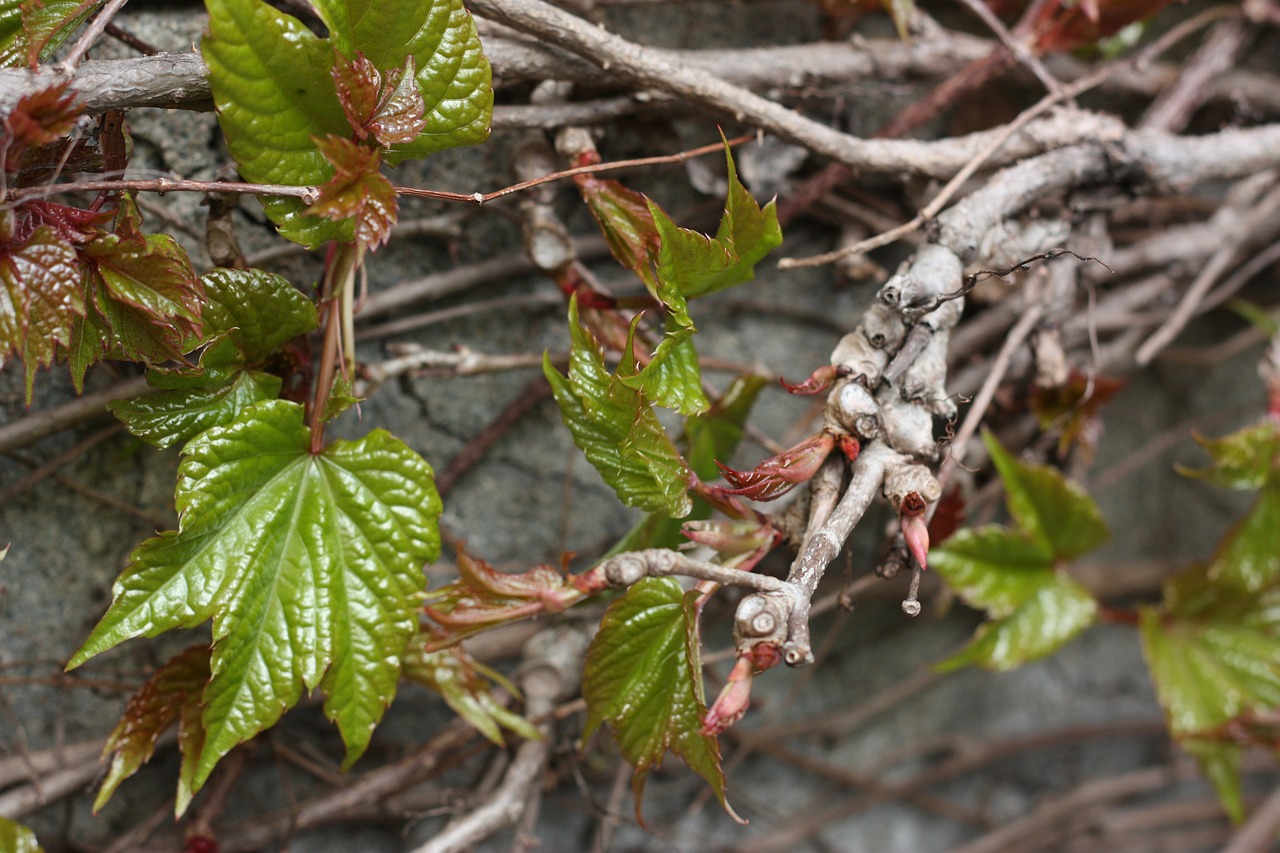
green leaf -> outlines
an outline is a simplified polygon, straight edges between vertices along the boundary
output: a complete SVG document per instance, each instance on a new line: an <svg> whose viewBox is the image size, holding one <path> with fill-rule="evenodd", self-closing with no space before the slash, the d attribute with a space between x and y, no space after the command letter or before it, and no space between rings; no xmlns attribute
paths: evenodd
<svg viewBox="0 0 1280 853"><path fill-rule="evenodd" d="M1248 592L1213 581L1206 567L1192 567L1168 581L1160 608L1143 608L1140 623L1144 652L1173 736L1199 760L1203 771L1214 783L1229 812L1238 820L1242 812L1238 775L1241 748L1235 726L1254 717L1272 718L1280 704L1280 587L1274 586L1260 593Z"/></svg>
<svg viewBox="0 0 1280 853"><path fill-rule="evenodd" d="M185 443L211 427L229 425L244 411L259 402L276 399L283 383L279 377L256 371L239 372L228 384L211 389L202 388L164 391L146 396L109 403L107 408L121 420L133 435L158 447L169 447Z"/></svg>
<svg viewBox="0 0 1280 853"><path fill-rule="evenodd" d="M313 140L331 135L345 139L353 133L331 75L335 48L348 59L360 52L381 71L404 67L412 59L425 111L425 130L410 142L391 147L385 160L393 164L408 157L421 157L448 148L481 142L487 137L492 105L491 74L472 21L460 0L412 4L388 4L326 0L317 6L331 33L330 39L317 38L302 23L258 0L208 0L209 34L201 44L219 121L243 177L254 182L316 187L332 178L333 170ZM306 213L300 199L263 198L264 207L286 237L310 247L332 240L351 240L352 222L333 222Z"/></svg>
<svg viewBox="0 0 1280 853"><path fill-rule="evenodd" d="M34 832L28 828L6 817L0 816L0 849L6 853L44 853L44 849L39 844Z"/></svg>
<svg viewBox="0 0 1280 853"><path fill-rule="evenodd" d="M668 749L675 753L710 785L723 806L728 809L717 739L700 734L701 720L706 711L702 690L696 623L696 593L684 594L677 580L646 578L629 588L626 594L608 607L588 651L583 680L583 696L587 704L587 737L606 721L612 727L624 758L634 766L633 785L639 819L644 786L651 769L659 766Z"/></svg>
<svg viewBox="0 0 1280 853"><path fill-rule="evenodd" d="M425 130L410 142L391 146L386 161L392 165L409 158L421 158L446 149L483 142L488 136L493 100L491 72L472 19L461 0L434 0L430 3L389 4L366 0L319 0L315 5L328 26L337 49L350 58L359 50L380 70L402 68L410 57L415 61L417 83L424 102Z"/></svg>
<svg viewBox="0 0 1280 853"><path fill-rule="evenodd" d="M676 411L685 415L694 415L706 410L710 405L702 388L698 356L691 339L695 330L691 327L683 327L673 318L668 319L667 332L647 364L640 371L634 355L635 337L639 316L633 322L629 331L627 345L628 354L623 360L627 372L620 366L617 377L624 385L640 392L653 403Z"/></svg>
<svg viewBox="0 0 1280 853"><path fill-rule="evenodd" d="M428 464L399 441L380 429L355 442L337 441L318 454L309 453L310 436L300 405L272 400L246 410L233 424L204 431L185 447L176 496L181 529L148 540L136 549L114 589L114 603L68 666L74 667L129 638L213 621L212 678L203 696L206 739L191 787L197 791L225 752L273 723L309 689L319 686L327 692L326 713L338 725L347 746L347 765L361 754L396 687L403 650L416 629L416 594L423 588L422 563L437 557L439 501Z"/></svg>
<svg viewBox="0 0 1280 853"><path fill-rule="evenodd" d="M528 720L509 710L495 700L490 682L498 685L517 697L520 693L502 676L477 662L459 646L428 652L429 635L420 633L411 640L404 658L404 676L441 695L454 712L467 721L489 740L499 746L504 744L501 726L526 739L537 740L543 737Z"/></svg>
<svg viewBox="0 0 1280 853"><path fill-rule="evenodd" d="M1065 574L1060 564L1099 545L1109 534L1091 498L1052 467L1023 464L1007 453L989 433L983 436L1003 483L1015 527L990 526L959 531L930 553L930 563L970 605L986 609L993 620L982 625L966 649L937 665L942 671L972 664L1005 671L1053 652L1090 625L1096 617L1097 604L1085 589Z"/></svg>
<svg viewBox="0 0 1280 853"><path fill-rule="evenodd" d="M1268 338L1280 333L1280 312L1273 311L1269 312L1255 303L1241 299L1233 299L1228 301L1227 306L1257 329L1265 333Z"/></svg>
<svg viewBox="0 0 1280 853"><path fill-rule="evenodd" d="M25 64L35 67L38 62L46 61L53 53L101 4L100 0L0 0L0 68L16 68Z"/></svg>
<svg viewBox="0 0 1280 853"><path fill-rule="evenodd" d="M13 352L23 356L26 381L26 400L29 405L32 398L35 370L40 366L47 366L53 361L57 346L70 346L77 318L85 314L81 285L81 275L75 249L48 227L40 227L19 247L0 246L0 364Z"/></svg>
<svg viewBox="0 0 1280 853"><path fill-rule="evenodd" d="M215 269L204 275L202 279L207 298L201 314L207 338L224 331L229 333L245 364L259 364L282 344L293 338L310 332L318 326L317 314L314 304L282 276L259 270Z"/></svg>
<svg viewBox="0 0 1280 853"><path fill-rule="evenodd" d="M572 345L568 377L562 376L544 355L544 373L551 385L563 419L586 456L625 504L676 518L686 516L692 507L687 492L688 469L643 394L630 388L606 370L601 346L579 322L576 301L571 301L569 317Z"/></svg>
<svg viewBox="0 0 1280 853"><path fill-rule="evenodd" d="M1004 485L1010 514L1021 529L1044 547L1056 558L1070 559L1094 549L1109 538L1109 531L1094 502L1078 485L1065 479L1056 469L1047 466L1022 463L1002 448L992 434L984 431L983 439Z"/></svg>
<svg viewBox="0 0 1280 853"><path fill-rule="evenodd" d="M1247 515L1236 524L1223 540L1214 556L1209 569L1210 577L1249 591L1256 592L1280 583L1280 549L1277 545L1277 533L1280 529L1280 481L1274 481L1261 492Z"/></svg>
<svg viewBox="0 0 1280 853"><path fill-rule="evenodd" d="M1259 489L1269 482L1280 479L1280 424L1268 419L1242 429L1220 439L1211 439L1196 435L1196 440L1212 459L1212 464L1207 469L1189 469L1180 467L1179 471L1186 476L1203 479L1225 488L1240 490Z"/></svg>
<svg viewBox="0 0 1280 853"><path fill-rule="evenodd" d="M742 438L746 421L760 392L770 381L768 377L750 374L735 379L714 405L702 415L685 419L685 430L689 465L701 480L710 480L719 475L716 460L729 460Z"/></svg>
<svg viewBox="0 0 1280 853"><path fill-rule="evenodd" d="M163 732L176 721L179 728L178 740L182 758L175 812L180 817L186 810L194 793L192 785L196 764L204 743L204 731L201 721L201 694L210 678L210 648L204 644L187 649L163 665L129 701L119 723L108 738L104 755L112 755L112 761L93 806L95 814L105 805L118 787L152 757L156 743Z"/></svg>
<svg viewBox="0 0 1280 853"><path fill-rule="evenodd" d="M650 201L650 212L662 241L656 259L657 278L662 282L675 284L681 294L688 299L700 297L754 279L754 266L782 241L782 235L778 224L775 204L772 200L762 209L739 181L730 150L726 144L729 187L724 214L714 239L676 225L664 212Z"/></svg>
<svg viewBox="0 0 1280 853"><path fill-rule="evenodd" d="M937 665L938 671L949 671L972 663L988 669L1005 671L1049 655L1090 625L1096 617L1097 604L1085 589L1065 575L1048 572L1036 574L1040 582L1035 586L1030 596L1006 617L984 623L964 650ZM934 563L934 557L931 553L929 562Z"/></svg>
<svg viewBox="0 0 1280 853"><path fill-rule="evenodd" d="M736 378L715 404L704 414L685 418L685 446L689 466L700 479L709 480L718 475L715 460L729 458L741 441L746 420L759 393L770 381L767 377L752 374ZM675 548L689 541L682 533L683 521L708 519L713 509L704 499L693 495L691 512L682 519L673 519L657 512L647 515L610 549L606 557L627 551L651 548Z"/></svg>

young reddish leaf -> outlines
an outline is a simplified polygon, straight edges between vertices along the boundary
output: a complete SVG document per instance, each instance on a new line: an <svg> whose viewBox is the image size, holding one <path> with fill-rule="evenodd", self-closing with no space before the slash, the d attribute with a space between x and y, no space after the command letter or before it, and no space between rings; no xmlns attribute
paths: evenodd
<svg viewBox="0 0 1280 853"><path fill-rule="evenodd" d="M482 629L544 613L559 612L582 600L583 594L563 572L550 566L540 565L522 573L507 573L498 571L482 559L472 557L460 549L457 556L459 580L427 593L425 608L426 616L447 631L447 642L454 642Z"/></svg>
<svg viewBox="0 0 1280 853"><path fill-rule="evenodd" d="M21 246L0 245L0 363L12 353L21 354L25 366L27 403L32 397L35 372L38 366L48 366L55 356L56 347L70 345L76 319L86 313L80 283L81 276L74 249L48 228L40 228Z"/></svg>
<svg viewBox="0 0 1280 853"><path fill-rule="evenodd" d="M726 681L725 685L704 717L699 732L705 736L717 736L724 733L741 719L749 708L750 691L755 673L755 668L750 654L738 658Z"/></svg>
<svg viewBox="0 0 1280 853"><path fill-rule="evenodd" d="M833 365L825 365L817 369L807 378L800 383L793 385L782 379L781 383L788 393L800 395L812 395L827 391L840 374L841 368Z"/></svg>
<svg viewBox="0 0 1280 853"><path fill-rule="evenodd" d="M422 157L454 146L475 144L487 138L493 99L490 70L472 20L460 0L436 0L430 3L350 4L342 0L325 0L314 5L328 27L330 38L317 38L299 21L258 0L209 0L209 35L201 42L219 122L242 176L256 182L315 187L331 179L333 170L313 140L333 135L346 139L353 133L331 75L335 50L345 58L363 54L377 70L404 68L412 58L412 68L399 80L383 79L387 97L381 119L377 113L368 129L376 138L400 139L412 125L413 101L406 78L413 76L424 107L425 129L409 142L395 142L383 158L393 165L407 157ZM263 198L264 208L288 238L313 248L325 241L351 239L353 223L308 215L300 199Z"/></svg>
<svg viewBox="0 0 1280 853"><path fill-rule="evenodd" d="M359 50L351 61L340 54L336 55L332 71L340 103L357 139L363 140L371 136L380 144L387 147L411 142L419 136L425 127L423 97L417 86L413 57L409 56L404 67L390 70L385 76Z"/></svg>
<svg viewBox="0 0 1280 853"><path fill-rule="evenodd" d="M81 256L88 264L92 303L105 320L110 331L109 353L119 357L153 363L181 357L196 345L201 329L200 314L203 289L184 250L168 234L134 235L103 234L83 249Z"/></svg>
<svg viewBox="0 0 1280 853"><path fill-rule="evenodd" d="M7 138L0 149L6 171L16 171L26 150L50 143L70 133L83 109L76 104L74 95L66 94L71 82L67 80L35 93L22 96L14 107L3 119L3 127Z"/></svg>
<svg viewBox="0 0 1280 853"><path fill-rule="evenodd" d="M1005 488L1009 512L1021 530L1041 544L1056 559L1071 559L1097 547L1109 538L1109 531L1094 502L1078 485L1066 479L1055 469L1047 466L1022 463L1006 451L989 432L984 432L983 439Z"/></svg>
<svg viewBox="0 0 1280 853"><path fill-rule="evenodd" d="M1130 24L1150 17L1169 4L1170 0L1074 0L1051 0L1038 7L1038 15L1029 23L1034 40L1034 49L1039 53L1064 51L1092 45Z"/></svg>
<svg viewBox="0 0 1280 853"><path fill-rule="evenodd" d="M129 638L213 621L212 678L202 697L205 740L190 787L198 791L223 754L272 724L308 690L318 686L328 694L324 711L338 725L347 748L347 765L359 757L396 689L404 649L416 630L416 598L423 585L422 564L438 556L440 503L428 464L401 442L379 429L357 441L338 441L313 455L301 405L272 400L250 408L229 425L206 430L185 446L176 495L181 527L139 545L114 588L114 603L68 666L73 668Z"/></svg>
<svg viewBox="0 0 1280 853"><path fill-rule="evenodd" d="M596 220L615 259L626 268L636 273L650 288L651 292L656 292L656 283L653 279L651 265L661 240L649 209L649 200L642 194L627 188L616 180L598 178L590 173L575 176L574 180L591 213Z"/></svg>
<svg viewBox="0 0 1280 853"><path fill-rule="evenodd" d="M333 66L330 70L340 104L357 140L364 140L370 135L367 126L377 108L383 84L381 72L358 50L350 60L335 49Z"/></svg>
<svg viewBox="0 0 1280 853"><path fill-rule="evenodd" d="M111 764L93 805L95 814L105 805L118 787L152 757L156 743L163 732L176 721L178 725L178 740L182 758L175 812L179 817L184 813L193 795L192 782L198 757L203 747L204 731L201 721L201 695L210 678L210 648L206 645L197 645L187 649L160 667L138 692L131 697L119 722L108 738L103 754L112 756Z"/></svg>
<svg viewBox="0 0 1280 853"><path fill-rule="evenodd" d="M930 544L928 526L924 514L928 504L918 492L911 492L902 499L899 515L899 524L905 543L921 569L927 569L927 557Z"/></svg>
<svg viewBox="0 0 1280 853"><path fill-rule="evenodd" d="M370 250L376 249L388 239L398 213L396 194L387 178L380 172L381 156L378 150L335 136L312 140L334 169L334 175L321 187L319 199L305 210L307 214L337 221L354 218L354 239Z"/></svg>
<svg viewBox="0 0 1280 853"><path fill-rule="evenodd" d="M1251 592L1213 580L1206 566L1185 570L1166 583L1163 602L1159 608L1143 608L1140 621L1144 652L1173 736L1199 760L1233 818L1239 820L1243 813L1238 780L1239 744L1235 742L1234 723L1268 717L1280 706L1280 586L1274 585L1260 592Z"/></svg>
<svg viewBox="0 0 1280 853"><path fill-rule="evenodd" d="M748 471L739 471L716 462L725 478L734 488L725 490L727 494L741 495L757 501L771 501L785 494L797 485L810 479L837 444L835 437L825 431L814 435L779 455L767 458Z"/></svg>
<svg viewBox="0 0 1280 853"><path fill-rule="evenodd" d="M1073 371L1065 384L1051 388L1036 388L1031 397L1030 404L1042 430L1057 428L1060 432L1057 454L1059 459L1065 459L1073 447L1079 447L1086 461L1092 460L1099 431L1099 410L1127 385L1124 381L1104 377L1088 377L1078 371Z"/></svg>
<svg viewBox="0 0 1280 853"><path fill-rule="evenodd" d="M44 848L39 845L36 835L32 830L6 817L0 817L0 849L9 853L45 853Z"/></svg>
<svg viewBox="0 0 1280 853"><path fill-rule="evenodd" d="M710 785L724 808L736 818L727 803L718 742L700 731L707 710L703 698L697 634L696 607L697 592L685 595L677 581L670 578L646 578L629 588L625 595L610 605L589 648L583 678L583 696L587 704L587 737L606 722L612 727L623 756L634 768L632 785L636 798L636 815L640 822L643 791L650 770L659 766L666 752L671 750Z"/></svg>
<svg viewBox="0 0 1280 853"><path fill-rule="evenodd" d="M692 507L687 493L689 471L645 397L608 372L599 343L579 322L576 301L571 301L569 317L572 345L568 377L561 375L545 356L544 373L552 387L564 421L579 448L625 504L672 517L685 517Z"/></svg>
<svg viewBox="0 0 1280 853"><path fill-rule="evenodd" d="M23 203L21 210L24 215L21 225L15 237L24 236L27 231L33 231L42 226L50 227L65 241L74 245L82 245L90 242L103 232L101 227L112 218L111 211L91 211L46 201L32 200Z"/></svg>
<svg viewBox="0 0 1280 853"><path fill-rule="evenodd" d="M476 661L460 645L433 651L429 649L434 638L420 632L411 640L404 657L404 676L439 694L456 714L468 722L490 741L501 747L504 743L501 727L529 740L541 739L541 734L528 720L506 708L494 698L492 685L496 684L515 696L519 697L519 691L499 674Z"/></svg>

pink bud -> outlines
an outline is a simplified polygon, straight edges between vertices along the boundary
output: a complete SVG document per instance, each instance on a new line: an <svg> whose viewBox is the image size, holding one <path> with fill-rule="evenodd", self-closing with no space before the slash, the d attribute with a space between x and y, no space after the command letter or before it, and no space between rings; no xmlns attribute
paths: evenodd
<svg viewBox="0 0 1280 853"><path fill-rule="evenodd" d="M813 395L828 389L839 375L837 366L827 365L817 369L806 379L799 384L793 385L783 379L779 381L789 393L800 395Z"/></svg>
<svg viewBox="0 0 1280 853"><path fill-rule="evenodd" d="M742 718L749 706L749 698L754 671L751 655L739 657L718 697L703 718L700 734L707 736L714 736L723 733Z"/></svg>
<svg viewBox="0 0 1280 853"><path fill-rule="evenodd" d="M923 511L916 515L907 515L905 513L896 518L902 529L902 539L906 539L906 544L915 560L920 565L920 569L929 569L929 525L925 524ZM902 505L906 506L906 501L902 501Z"/></svg>

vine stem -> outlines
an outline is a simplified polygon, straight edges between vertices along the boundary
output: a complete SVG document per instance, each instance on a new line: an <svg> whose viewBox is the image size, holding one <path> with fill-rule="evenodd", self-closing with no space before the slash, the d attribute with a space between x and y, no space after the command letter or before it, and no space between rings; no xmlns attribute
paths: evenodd
<svg viewBox="0 0 1280 853"><path fill-rule="evenodd" d="M326 267L322 292L326 307L323 345L319 367L316 373L313 398L309 422L311 430L310 451L313 455L320 453L324 445L324 415L338 371L339 353L343 353L343 374L350 375L348 348L354 347L353 324L353 295L356 277L363 263L364 247L358 243L334 243Z"/></svg>

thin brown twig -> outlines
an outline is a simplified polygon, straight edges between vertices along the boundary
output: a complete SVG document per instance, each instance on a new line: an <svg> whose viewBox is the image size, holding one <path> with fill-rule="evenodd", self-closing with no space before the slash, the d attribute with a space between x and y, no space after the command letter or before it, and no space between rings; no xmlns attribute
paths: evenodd
<svg viewBox="0 0 1280 853"><path fill-rule="evenodd" d="M62 72L69 75L73 72L92 46L97 40L115 15L123 6L127 0L107 0L104 6L93 18L86 29L73 45L64 58L57 66Z"/></svg>
<svg viewBox="0 0 1280 853"><path fill-rule="evenodd" d="M123 429L123 425L117 423L96 432L78 442L71 447L38 466L19 480L0 492L0 506L7 505L18 496L54 473L60 468L99 444L112 437Z"/></svg>

